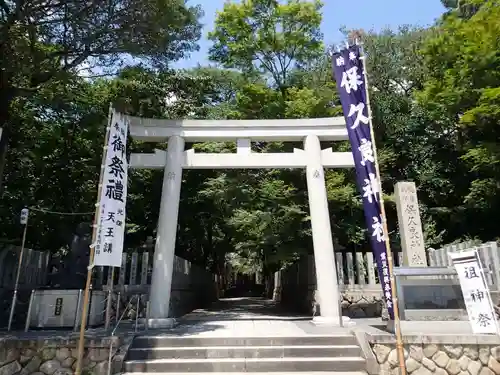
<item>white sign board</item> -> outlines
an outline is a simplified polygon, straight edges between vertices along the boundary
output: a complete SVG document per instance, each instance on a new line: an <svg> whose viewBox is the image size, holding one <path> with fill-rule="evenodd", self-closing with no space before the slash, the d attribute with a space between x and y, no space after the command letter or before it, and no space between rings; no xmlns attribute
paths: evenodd
<svg viewBox="0 0 500 375"><path fill-rule="evenodd" d="M460 283L462 292L470 323L474 334L497 334L499 331L494 308L484 274L481 262L477 250L454 253L449 253L457 273Z"/></svg>
<svg viewBox="0 0 500 375"><path fill-rule="evenodd" d="M20 224L23 225L27 225L29 213L29 210L27 208L23 208L21 211L20 220Z"/></svg>
<svg viewBox="0 0 500 375"><path fill-rule="evenodd" d="M97 232L97 239L95 249L94 265L99 266L109 266L120 267L122 263L122 258L125 228L126 205L127 189L127 169L126 146L128 125L124 120L121 115L113 111L110 123L109 136L106 153L99 205L99 212Z"/></svg>

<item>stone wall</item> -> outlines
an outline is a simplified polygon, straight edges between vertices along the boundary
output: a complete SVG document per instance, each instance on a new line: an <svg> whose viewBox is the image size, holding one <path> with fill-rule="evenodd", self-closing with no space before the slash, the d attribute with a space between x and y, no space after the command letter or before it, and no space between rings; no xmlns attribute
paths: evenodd
<svg viewBox="0 0 500 375"><path fill-rule="evenodd" d="M317 306L315 299L316 279L313 254L303 258L299 261L280 271L281 284L280 293L280 301L287 309L308 315L319 315L320 306ZM341 302L342 314L351 318L380 317L382 313L382 295L380 285L370 285L356 284L353 282L347 282L343 285L339 285L341 292L342 298Z"/></svg>
<svg viewBox="0 0 500 375"><path fill-rule="evenodd" d="M411 338L404 337L404 350L407 373L415 375L500 375L500 340L494 336L476 335L466 336L442 335L437 337L432 336ZM399 364L395 342L391 340L370 340L373 352L380 367L379 371L380 375L394 375L399 374Z"/></svg>
<svg viewBox="0 0 500 375"><path fill-rule="evenodd" d="M0 375L72 375L76 367L77 347L78 340L61 338L23 339L10 337L0 341ZM110 349L110 344L113 343L112 351L111 374L116 374L120 372L125 354L133 336L131 335L127 338L102 338L87 340L83 360L82 375L107 375Z"/></svg>
<svg viewBox="0 0 500 375"><path fill-rule="evenodd" d="M362 288L350 290L348 286L342 293L342 302L341 300L342 315L354 318L366 318L381 317L383 306L381 291L370 288Z"/></svg>

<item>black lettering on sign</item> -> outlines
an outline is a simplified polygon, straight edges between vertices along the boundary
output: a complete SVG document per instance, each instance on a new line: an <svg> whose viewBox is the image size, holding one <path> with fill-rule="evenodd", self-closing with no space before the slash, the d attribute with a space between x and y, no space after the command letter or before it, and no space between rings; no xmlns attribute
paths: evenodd
<svg viewBox="0 0 500 375"><path fill-rule="evenodd" d="M56 301L54 313L55 316L60 316L62 312L63 302L63 298L57 298Z"/></svg>

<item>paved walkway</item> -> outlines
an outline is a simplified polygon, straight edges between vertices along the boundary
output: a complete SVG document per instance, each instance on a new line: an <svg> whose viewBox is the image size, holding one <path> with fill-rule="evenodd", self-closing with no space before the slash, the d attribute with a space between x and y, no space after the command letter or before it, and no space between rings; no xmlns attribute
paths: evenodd
<svg viewBox="0 0 500 375"><path fill-rule="evenodd" d="M243 320L275 320L279 321L286 320L310 320L311 318L307 316L303 316L295 314L291 314L280 307L277 303L272 300L256 297L241 297L237 298L223 298L214 303L208 308L195 310L181 318L182 321L216 321Z"/></svg>
<svg viewBox="0 0 500 375"><path fill-rule="evenodd" d="M174 336L219 337L288 337L295 336L345 334L349 331L344 328L318 327L311 323L311 317L290 314L285 312L271 300L259 298L248 298L229 298L220 300L209 308L196 310L178 320L179 325L174 328L162 333Z"/></svg>
<svg viewBox="0 0 500 375"><path fill-rule="evenodd" d="M344 322L345 327L341 328L317 325L313 324L311 316L302 316L290 314L271 300L259 298L229 298L220 300L207 309L198 309L178 319L178 325L172 329L159 331L148 330L150 334L154 332L163 335L178 337L293 337L313 335L318 336L326 335L330 336L349 333L353 327L362 330L372 335L392 337L385 327L386 323L379 318L352 319L351 324ZM406 321L401 323L403 335L423 335L442 334L455 335L460 333L467 334L472 334L470 323L461 321Z"/></svg>

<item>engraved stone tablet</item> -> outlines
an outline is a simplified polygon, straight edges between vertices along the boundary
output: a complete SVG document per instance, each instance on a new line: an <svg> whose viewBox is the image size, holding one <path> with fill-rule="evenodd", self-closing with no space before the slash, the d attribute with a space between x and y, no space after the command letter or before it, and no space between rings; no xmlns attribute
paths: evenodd
<svg viewBox="0 0 500 375"><path fill-rule="evenodd" d="M403 256L403 266L426 267L428 266L423 235L415 183L411 182L398 182L395 187L395 193L399 227L402 244Z"/></svg>

